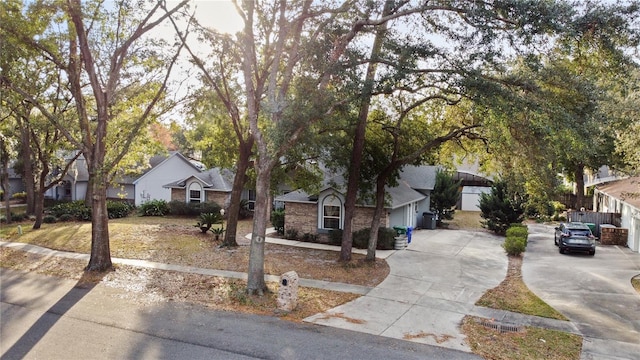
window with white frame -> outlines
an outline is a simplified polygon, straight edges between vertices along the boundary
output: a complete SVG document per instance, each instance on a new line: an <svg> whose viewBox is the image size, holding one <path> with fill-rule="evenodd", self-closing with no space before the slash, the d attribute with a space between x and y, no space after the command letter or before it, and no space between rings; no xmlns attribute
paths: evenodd
<svg viewBox="0 0 640 360"><path fill-rule="evenodd" d="M202 202L202 188L200 184L196 183L192 183L189 185L189 189L187 193L188 195L188 199L187 199L189 203L198 203Z"/></svg>
<svg viewBox="0 0 640 360"><path fill-rule="evenodd" d="M332 195L324 198L322 205L322 229L340 229L341 219L341 215L342 203L338 197Z"/></svg>

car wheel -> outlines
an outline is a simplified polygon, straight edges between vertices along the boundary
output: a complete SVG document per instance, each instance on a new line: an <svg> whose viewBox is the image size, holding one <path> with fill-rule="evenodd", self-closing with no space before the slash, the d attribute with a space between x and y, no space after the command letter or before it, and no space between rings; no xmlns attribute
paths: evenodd
<svg viewBox="0 0 640 360"><path fill-rule="evenodd" d="M596 255L595 254L595 250L591 251L589 251L589 255L592 256Z"/></svg>
<svg viewBox="0 0 640 360"><path fill-rule="evenodd" d="M565 249L561 247L559 247L559 252L560 254L564 254L565 253Z"/></svg>

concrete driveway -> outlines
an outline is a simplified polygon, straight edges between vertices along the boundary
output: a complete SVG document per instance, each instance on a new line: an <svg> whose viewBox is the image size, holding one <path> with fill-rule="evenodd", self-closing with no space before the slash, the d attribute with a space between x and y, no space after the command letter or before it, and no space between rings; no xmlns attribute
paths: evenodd
<svg viewBox="0 0 640 360"><path fill-rule="evenodd" d="M529 241L522 268L523 278L528 287L546 302L569 318L584 336L582 359L640 359L640 295L631 287L630 279L635 275L640 274L640 254L631 252L628 248L616 246L598 246L594 257L583 254L559 254L558 249L554 244L552 226L544 225L529 225Z"/></svg>
<svg viewBox="0 0 640 360"><path fill-rule="evenodd" d="M304 319L308 322L433 345L470 352L458 327L464 315L474 313L474 303L489 289L498 285L505 278L508 260L501 247L502 239L485 232L441 230L420 230L413 233L413 241L406 250L397 251L386 259L390 267L390 275L380 284L364 296L323 313Z"/></svg>

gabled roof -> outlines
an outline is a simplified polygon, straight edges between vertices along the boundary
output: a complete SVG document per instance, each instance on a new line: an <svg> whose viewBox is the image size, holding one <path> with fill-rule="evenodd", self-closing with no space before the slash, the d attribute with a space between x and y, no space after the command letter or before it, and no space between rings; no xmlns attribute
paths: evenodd
<svg viewBox="0 0 640 360"><path fill-rule="evenodd" d="M624 179L605 183L595 186L601 192L625 202L639 209L640 209L640 177L632 177Z"/></svg>
<svg viewBox="0 0 640 360"><path fill-rule="evenodd" d="M170 156L162 155L157 155L153 157L149 160L150 168L145 171L142 175L134 179L129 177L125 177L119 182L125 184L129 183L134 184L138 183L138 182L163 164L167 162L172 158L176 157L192 167L199 172L202 170L179 152L175 151L176 152L170 152Z"/></svg>
<svg viewBox="0 0 640 360"><path fill-rule="evenodd" d="M433 190L435 183L436 166L409 166L407 171L401 171L401 177L398 181L398 185L392 188L386 186L386 191L391 199L391 203L388 208L395 209L408 204L425 199L426 195L416 190ZM300 189L281 196L276 197L275 201L305 203L317 203L317 197L315 194L310 194ZM345 192L343 188L345 183L344 177L337 175L325 177L320 193L329 189L333 189L339 192ZM373 204L359 204L362 206L370 206Z"/></svg>
<svg viewBox="0 0 640 360"><path fill-rule="evenodd" d="M203 186L205 190L213 191L232 192L233 174L231 171L226 169L213 168L195 175L192 175L180 180L164 185L165 188L178 188L183 189L190 180L194 179L200 182Z"/></svg>

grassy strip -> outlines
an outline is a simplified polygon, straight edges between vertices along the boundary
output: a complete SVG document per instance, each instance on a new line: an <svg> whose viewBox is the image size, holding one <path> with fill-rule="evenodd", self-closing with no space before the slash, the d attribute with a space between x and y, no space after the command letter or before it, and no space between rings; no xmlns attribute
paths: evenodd
<svg viewBox="0 0 640 360"><path fill-rule="evenodd" d="M561 320L568 320L566 317L551 307L530 291L522 280L521 271L522 257L509 257L509 267L507 275L501 284L485 293L476 303L476 305L497 309L506 310L519 313Z"/></svg>
<svg viewBox="0 0 640 360"><path fill-rule="evenodd" d="M640 292L640 275L636 275L631 281L632 285L639 294Z"/></svg>
<svg viewBox="0 0 640 360"><path fill-rule="evenodd" d="M473 352L487 359L542 359L573 360L580 359L582 344L582 336L563 332L532 327L525 327L523 331L515 333L501 333L497 330L488 328L480 324L477 318L466 316L463 320L462 329Z"/></svg>
<svg viewBox="0 0 640 360"><path fill-rule="evenodd" d="M488 328L480 324L477 318L468 316L463 319L462 331L467 337L467 341L473 352L487 359L570 359L575 360L580 359L582 340L581 336L554 330L531 327L524 327L523 331L516 333L501 333L497 330ZM503 282L483 295L476 305L526 314L562 320L568 319L548 305L529 290L522 280L521 271L522 257L509 257L509 264L507 274Z"/></svg>

